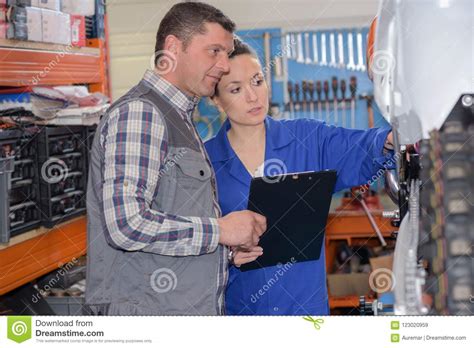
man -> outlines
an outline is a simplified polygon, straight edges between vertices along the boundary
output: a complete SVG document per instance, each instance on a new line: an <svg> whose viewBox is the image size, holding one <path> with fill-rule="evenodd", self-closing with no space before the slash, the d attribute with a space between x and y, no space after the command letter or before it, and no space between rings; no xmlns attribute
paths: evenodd
<svg viewBox="0 0 474 348"><path fill-rule="evenodd" d="M86 303L94 314L121 315L223 315L223 294L227 280L228 247L250 248L258 244L259 236L267 229L264 217L249 211L240 211L222 217L217 201L215 179L207 154L192 122L192 113L200 97L212 95L221 76L229 71L228 55L233 49L233 32L236 25L219 10L207 4L187 2L174 5L163 19L157 33L155 53L155 70L147 70L141 82L111 106L99 124L91 152L91 162L87 201L88 221L88 253Z"/></svg>

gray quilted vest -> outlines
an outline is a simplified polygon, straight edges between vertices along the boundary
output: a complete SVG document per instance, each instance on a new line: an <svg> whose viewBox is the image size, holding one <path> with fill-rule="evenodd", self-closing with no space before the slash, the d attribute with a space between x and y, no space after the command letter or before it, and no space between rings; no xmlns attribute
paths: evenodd
<svg viewBox="0 0 474 348"><path fill-rule="evenodd" d="M219 268L219 256L222 251L220 244L214 253L196 256L174 257L136 251L130 252L116 249L107 243L105 235L106 230L102 206L102 198L104 151L100 143L101 131L108 118L107 112L100 123L92 146L87 197L88 233L88 246L86 304L93 313L111 315L217 315L224 314L218 304L218 291L217 280ZM139 84L111 106L109 111L124 103L139 99L150 102L160 111L166 127L169 141L167 158L160 173L159 183L151 209L184 216L216 217L213 205L215 179L206 155L202 153L193 133L187 126L173 106L163 97L142 80Z"/></svg>

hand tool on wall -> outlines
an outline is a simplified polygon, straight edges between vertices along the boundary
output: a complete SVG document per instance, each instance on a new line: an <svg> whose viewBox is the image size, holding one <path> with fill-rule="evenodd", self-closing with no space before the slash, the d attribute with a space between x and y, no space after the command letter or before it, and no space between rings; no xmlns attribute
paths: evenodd
<svg viewBox="0 0 474 348"><path fill-rule="evenodd" d="M355 70L354 53L354 52L353 33L349 33L348 36L348 62L347 66L346 66L348 70Z"/></svg>
<svg viewBox="0 0 474 348"><path fill-rule="evenodd" d="M338 81L337 77L334 76L332 79L332 83L333 101L333 105L334 121L334 125L337 126L338 126L339 119L338 114L338 96L337 98L338 92Z"/></svg>
<svg viewBox="0 0 474 348"><path fill-rule="evenodd" d="M303 34L299 33L297 35L297 62L299 63L303 63L305 62L304 57L303 48L302 35Z"/></svg>
<svg viewBox="0 0 474 348"><path fill-rule="evenodd" d="M288 81L287 87L289 98L289 119L293 119L294 117L294 108L293 89L293 83L290 81Z"/></svg>
<svg viewBox="0 0 474 348"><path fill-rule="evenodd" d="M302 82L302 111L303 117L305 117L307 112L307 97L308 89L307 82L308 81L304 80Z"/></svg>
<svg viewBox="0 0 474 348"><path fill-rule="evenodd" d="M346 82L343 78L340 82L340 87L342 99L341 103L342 115L342 127L346 127L347 120L346 109L346 99L345 101L346 95Z"/></svg>
<svg viewBox="0 0 474 348"><path fill-rule="evenodd" d="M363 57L363 42L362 33L358 32L360 33L357 33L357 46L358 62L357 66L354 68L359 71L364 71L367 69L366 68Z"/></svg>
<svg viewBox="0 0 474 348"><path fill-rule="evenodd" d="M368 120L368 124L369 128L373 128L374 126L374 116L372 104L373 100L373 96L365 93L359 97L361 98L359 99L365 99L367 103Z"/></svg>
<svg viewBox="0 0 474 348"><path fill-rule="evenodd" d="M336 61L336 54L335 41L335 37L334 33L331 33L329 38L330 44L330 61L329 66L331 67L335 67L337 66Z"/></svg>
<svg viewBox="0 0 474 348"><path fill-rule="evenodd" d="M313 64L319 64L318 44L318 42L317 33L313 33L312 35L313 53Z"/></svg>
<svg viewBox="0 0 474 348"><path fill-rule="evenodd" d="M315 88L314 83L312 80L308 82L308 90L310 99L309 103L310 107L310 117L313 118L315 117L314 112L314 96Z"/></svg>
<svg viewBox="0 0 474 348"><path fill-rule="evenodd" d="M286 44L285 49L286 57L287 59L291 59L292 57L292 42L290 34L286 34L285 37Z"/></svg>
<svg viewBox="0 0 474 348"><path fill-rule="evenodd" d="M321 36L321 61L320 65L322 66L326 66L328 65L327 60L326 41L326 35L324 32Z"/></svg>
<svg viewBox="0 0 474 348"><path fill-rule="evenodd" d="M351 128L355 129L356 125L355 115L356 103L357 81L357 79L355 78L357 77L353 76L350 79L350 84L351 104Z"/></svg>
<svg viewBox="0 0 474 348"><path fill-rule="evenodd" d="M318 119L323 120L322 109L322 85L320 80L316 81L316 91L318 99L317 103L318 111Z"/></svg>
<svg viewBox="0 0 474 348"><path fill-rule="evenodd" d="M338 33L337 39L338 49L338 60L339 62L338 67L342 69L343 68L345 68L344 55L344 54L343 33Z"/></svg>
<svg viewBox="0 0 474 348"><path fill-rule="evenodd" d="M296 60L298 55L297 48L297 41L296 34L292 33L294 34L291 34L292 46L291 44L292 50L292 59L295 60Z"/></svg>
<svg viewBox="0 0 474 348"><path fill-rule="evenodd" d="M330 112L329 93L329 83L326 79L323 84L323 89L325 96L325 100L326 118L326 123L329 124L330 120Z"/></svg>
<svg viewBox="0 0 474 348"><path fill-rule="evenodd" d="M309 33L305 33L304 35L305 51L305 63L307 64L311 64L312 62L312 60L310 56L310 46Z"/></svg>
<svg viewBox="0 0 474 348"><path fill-rule="evenodd" d="M295 98L295 118L299 118L300 116L301 105L300 102L300 87L298 83L296 83L294 84Z"/></svg>

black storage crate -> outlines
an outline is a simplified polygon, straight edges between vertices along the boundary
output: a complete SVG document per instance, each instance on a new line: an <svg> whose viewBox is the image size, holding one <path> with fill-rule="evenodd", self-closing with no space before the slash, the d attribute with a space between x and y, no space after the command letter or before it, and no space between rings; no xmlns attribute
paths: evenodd
<svg viewBox="0 0 474 348"><path fill-rule="evenodd" d="M37 129L31 128L21 130L17 129L0 131L0 157L14 156L14 170L11 174L11 187L8 197L0 197L3 200L9 200L9 218L10 236L12 237L39 226L41 219L38 170L37 153L38 146L37 141Z"/></svg>
<svg viewBox="0 0 474 348"><path fill-rule="evenodd" d="M87 144L84 135L84 127L75 126L71 127L44 127L38 139L39 145L39 153L40 191L43 226L50 227L84 213L86 208L85 196L87 181Z"/></svg>

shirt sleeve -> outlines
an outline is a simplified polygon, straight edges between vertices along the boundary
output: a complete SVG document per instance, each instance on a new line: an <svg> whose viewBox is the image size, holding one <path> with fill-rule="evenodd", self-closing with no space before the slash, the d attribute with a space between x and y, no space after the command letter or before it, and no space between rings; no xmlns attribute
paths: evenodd
<svg viewBox="0 0 474 348"><path fill-rule="evenodd" d="M118 249L129 251L140 251L171 256L199 255L212 252L217 248L219 237L219 227L216 219L208 217L183 217L151 209L151 204L159 183L159 174L167 153L167 135L165 126L159 111L150 103L137 100L120 105L109 114L109 118L101 132L101 144L104 152L103 195L103 206L106 229L106 237L109 244Z"/></svg>
<svg viewBox="0 0 474 348"><path fill-rule="evenodd" d="M395 160L393 156L393 151L384 151L384 146L387 136L390 132L390 128L374 128L366 130L360 130L329 126L324 123L320 123L317 131L318 152L320 167L324 169L332 169L336 170L338 176L335 188L335 191L355 186L367 184L376 180L383 175L384 169L391 169L395 167Z"/></svg>

